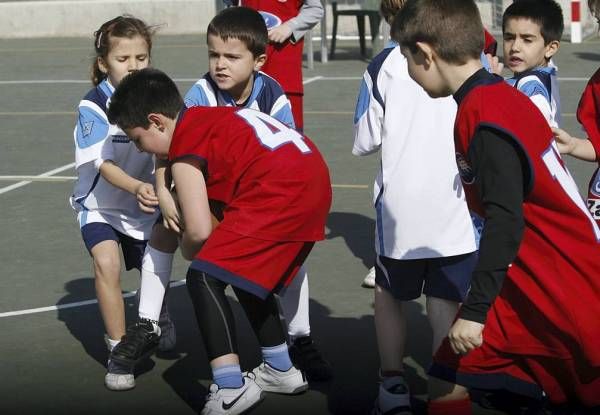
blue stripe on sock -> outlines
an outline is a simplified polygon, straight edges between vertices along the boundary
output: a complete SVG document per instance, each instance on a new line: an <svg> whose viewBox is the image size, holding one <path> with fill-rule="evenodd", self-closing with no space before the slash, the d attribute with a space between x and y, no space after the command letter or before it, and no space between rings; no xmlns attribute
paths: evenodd
<svg viewBox="0 0 600 415"><path fill-rule="evenodd" d="M289 356L288 347L286 343L277 346L267 347L261 347L261 350L264 362L275 369L281 371L285 371L289 370L292 366L291 360Z"/></svg>
<svg viewBox="0 0 600 415"><path fill-rule="evenodd" d="M241 369L239 365L226 365L212 369L214 383L217 384L220 389L225 388L238 388L243 386L243 381L242 376Z"/></svg>

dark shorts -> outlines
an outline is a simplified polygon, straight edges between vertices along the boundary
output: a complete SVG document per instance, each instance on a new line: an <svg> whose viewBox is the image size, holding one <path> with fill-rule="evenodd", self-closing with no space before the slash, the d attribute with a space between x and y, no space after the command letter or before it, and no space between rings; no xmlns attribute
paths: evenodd
<svg viewBox="0 0 600 415"><path fill-rule="evenodd" d="M461 302L465 299L470 285L471 275L477 260L477 252L447 257L407 260L399 260L381 256L377 257L375 268L376 272L376 283L388 291L398 300L407 301L419 298L421 294L457 302Z"/></svg>
<svg viewBox="0 0 600 415"><path fill-rule="evenodd" d="M99 243L108 240L113 240L120 244L123 254L126 270L130 270L134 268L141 270L142 259L146 248L147 240L138 240L124 234L116 230L111 226L105 223L94 222L83 226L81 229L83 240L87 249L90 254L93 247Z"/></svg>

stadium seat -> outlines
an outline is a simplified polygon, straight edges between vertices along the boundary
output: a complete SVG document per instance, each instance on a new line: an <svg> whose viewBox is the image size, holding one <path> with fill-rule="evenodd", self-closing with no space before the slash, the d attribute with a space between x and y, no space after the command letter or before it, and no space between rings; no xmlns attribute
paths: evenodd
<svg viewBox="0 0 600 415"><path fill-rule="evenodd" d="M379 11L375 6L370 6L375 8L369 8L369 6L363 5L365 7L339 10L337 1L331 2L333 21L331 46L329 58L333 60L335 56L336 40L339 16L355 16L357 20L358 31L359 33L360 51L362 56L366 58L365 25L365 17L369 18L370 29L372 38L372 45L378 37L381 18Z"/></svg>

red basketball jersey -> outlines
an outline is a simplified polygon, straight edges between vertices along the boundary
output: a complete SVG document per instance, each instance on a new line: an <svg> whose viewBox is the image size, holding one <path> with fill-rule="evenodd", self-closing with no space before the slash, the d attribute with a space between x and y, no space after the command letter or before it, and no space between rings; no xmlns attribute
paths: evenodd
<svg viewBox="0 0 600 415"><path fill-rule="evenodd" d="M600 70L598 70L589 81L581 97L577 111L577 118L584 128L595 150L597 156L600 155ZM600 226L600 169L597 169L592 176L588 188L588 206L592 215Z"/></svg>
<svg viewBox="0 0 600 415"><path fill-rule="evenodd" d="M275 44L269 43L267 50L267 59L265 64L261 70L271 76L278 81L286 93L303 93L302 73L303 38L294 44L288 40L282 44ZM286 21L297 16L303 3L305 3L301 0L241 0L241 5L260 11L271 13L280 18L282 22Z"/></svg>
<svg viewBox="0 0 600 415"><path fill-rule="evenodd" d="M528 161L528 178L523 206L525 230L516 258L509 268L501 292L489 310L483 339L503 352L532 355L542 355L575 360L579 364L598 366L600 361L600 269L597 265L600 255L600 230L590 215L577 187L555 147L551 130L543 117L527 97L496 76L496 80L488 78L472 88L460 102L455 127L455 142L458 164L470 208L483 215L481 200L475 188L468 153L470 143L479 128L488 127L511 136L523 151Z"/></svg>
<svg viewBox="0 0 600 415"><path fill-rule="evenodd" d="M223 202L226 206L223 220L219 226L236 233L260 239L280 241L315 241L323 239L326 219L330 207L332 195L328 169L320 153L312 141L264 113L247 108L241 109L230 107L195 107L186 110L177 125L172 139L169 155L171 161L190 156L204 160L208 198Z"/></svg>

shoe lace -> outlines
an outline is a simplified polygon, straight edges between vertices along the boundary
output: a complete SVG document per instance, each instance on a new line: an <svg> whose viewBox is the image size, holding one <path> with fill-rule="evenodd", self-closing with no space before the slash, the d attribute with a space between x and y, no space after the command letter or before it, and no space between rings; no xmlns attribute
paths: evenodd
<svg viewBox="0 0 600 415"><path fill-rule="evenodd" d="M138 322L127 328L126 333L119 344L115 348L116 351L126 354L134 354L144 346L155 334L153 330L148 325L148 323L142 322Z"/></svg>

